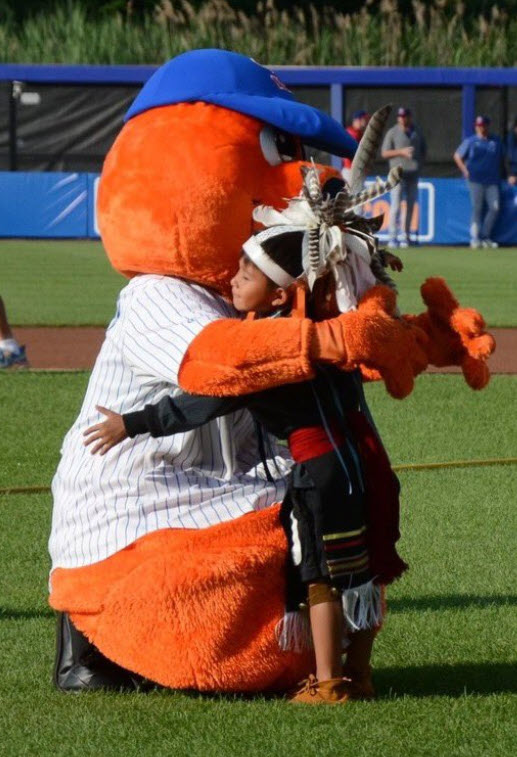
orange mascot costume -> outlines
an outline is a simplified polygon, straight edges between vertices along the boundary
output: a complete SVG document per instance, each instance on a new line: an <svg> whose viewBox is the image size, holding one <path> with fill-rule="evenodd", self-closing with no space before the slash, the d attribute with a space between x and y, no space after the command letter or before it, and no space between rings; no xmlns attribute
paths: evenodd
<svg viewBox="0 0 517 757"><path fill-rule="evenodd" d="M144 87L128 113L127 121L105 161L99 192L98 213L104 245L113 266L129 278L95 366L79 417L64 440L60 464L53 483L54 509L50 549L53 561L50 603L59 613L56 683L62 689L139 686L143 678L169 687L216 691L285 690L311 670L310 655L281 651L274 631L284 612L284 566L286 545L275 504L284 496L282 476L271 483L264 476L247 412L242 412L177 437L128 439L105 458L85 454L82 435L86 427L99 420L97 404L125 412L181 388L198 394L236 395L312 378L317 361L334 363L346 370L362 366L381 377L392 395L405 397L429 361L461 363L468 381L479 389L488 379L485 361L493 346L478 313L460 310L443 282L431 279L423 292L429 311L404 321L393 317L395 306L391 292L378 287L356 310L317 324L303 317L239 322L226 301L244 240L252 233L252 209L259 204L278 206L299 192L303 142L339 155L352 155L355 146L339 124L317 110L297 102L273 73L243 56L211 49L182 54L159 69ZM323 182L333 170L321 166Z"/></svg>

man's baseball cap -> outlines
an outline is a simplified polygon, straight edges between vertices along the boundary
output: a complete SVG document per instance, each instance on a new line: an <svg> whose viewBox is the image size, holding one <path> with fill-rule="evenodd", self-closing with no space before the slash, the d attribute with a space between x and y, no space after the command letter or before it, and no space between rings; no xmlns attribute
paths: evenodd
<svg viewBox="0 0 517 757"><path fill-rule="evenodd" d="M358 110L352 113L352 120L354 120L364 118L369 116L368 112L365 110Z"/></svg>
<svg viewBox="0 0 517 757"><path fill-rule="evenodd" d="M478 115L475 120L475 125L478 126L488 125L490 123L490 119L488 116L482 115Z"/></svg>
<svg viewBox="0 0 517 757"><path fill-rule="evenodd" d="M399 107L397 111L397 116L400 117L410 116L412 111L408 108L403 107Z"/></svg>
<svg viewBox="0 0 517 757"><path fill-rule="evenodd" d="M148 80L133 102L125 117L126 121L152 108L179 103L200 101L213 104L251 116L301 138L304 143L339 156L352 158L358 145L339 122L316 108L296 101L293 95L273 72L244 55L217 49L200 49L183 53L164 64Z"/></svg>

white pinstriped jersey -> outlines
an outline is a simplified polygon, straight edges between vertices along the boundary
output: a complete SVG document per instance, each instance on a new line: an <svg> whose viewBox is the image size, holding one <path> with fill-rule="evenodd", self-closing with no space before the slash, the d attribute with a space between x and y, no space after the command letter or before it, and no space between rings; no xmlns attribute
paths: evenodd
<svg viewBox="0 0 517 757"><path fill-rule="evenodd" d="M268 506L282 499L285 492L284 478L290 464L277 452L276 463L271 461L268 467L275 481L269 483L259 456L252 418L246 409L215 420L196 430L158 439L146 434L125 440L104 456L92 455L83 443L83 432L89 426L104 419L94 406L101 405L121 413L143 408L145 404L157 401L166 394L180 392L177 376L182 359L190 342L209 323L217 319L235 316L235 311L221 298L198 286L169 277L153 275L144 275L133 278L120 294L115 317L109 327L93 371L79 416L65 437L61 452L62 456L52 486L54 501L52 528L49 546L54 567L79 567L99 561L118 551L143 535L164 528L203 528Z"/></svg>

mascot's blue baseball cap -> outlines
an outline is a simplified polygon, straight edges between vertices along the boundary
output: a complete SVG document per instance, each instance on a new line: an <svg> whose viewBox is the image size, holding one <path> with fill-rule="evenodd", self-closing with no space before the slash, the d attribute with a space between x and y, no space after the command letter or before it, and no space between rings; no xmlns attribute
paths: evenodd
<svg viewBox="0 0 517 757"><path fill-rule="evenodd" d="M181 54L160 67L148 80L130 107L125 117L126 121L152 108L179 103L200 101L224 107L253 117L301 138L304 143L339 156L352 157L357 146L355 141L336 120L315 108L296 101L293 95L273 72L249 58L233 52L216 49L199 49Z"/></svg>

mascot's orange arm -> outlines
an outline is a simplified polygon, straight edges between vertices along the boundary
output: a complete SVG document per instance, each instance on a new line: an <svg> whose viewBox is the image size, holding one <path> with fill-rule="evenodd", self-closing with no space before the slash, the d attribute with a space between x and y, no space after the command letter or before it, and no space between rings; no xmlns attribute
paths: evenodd
<svg viewBox="0 0 517 757"><path fill-rule="evenodd" d="M205 327L189 345L179 370L179 384L188 392L220 396L242 395L285 384L311 379L314 375L314 363L328 363L336 365L345 370L353 370L364 364L379 371L391 395L398 398L406 397L413 388L414 377L426 367L428 360L422 345L427 339L421 330L393 317L396 304L394 293L386 287L380 286L371 289L361 300L358 309L329 320L315 323L308 319L286 318L238 321L231 319L218 320Z"/></svg>
<svg viewBox="0 0 517 757"><path fill-rule="evenodd" d="M209 324L190 344L180 367L179 380L181 387L189 392L219 396L241 395L288 383L298 382L310 379L315 375L310 359L310 349L315 326L309 319L279 318L240 321L232 319L222 319Z"/></svg>

